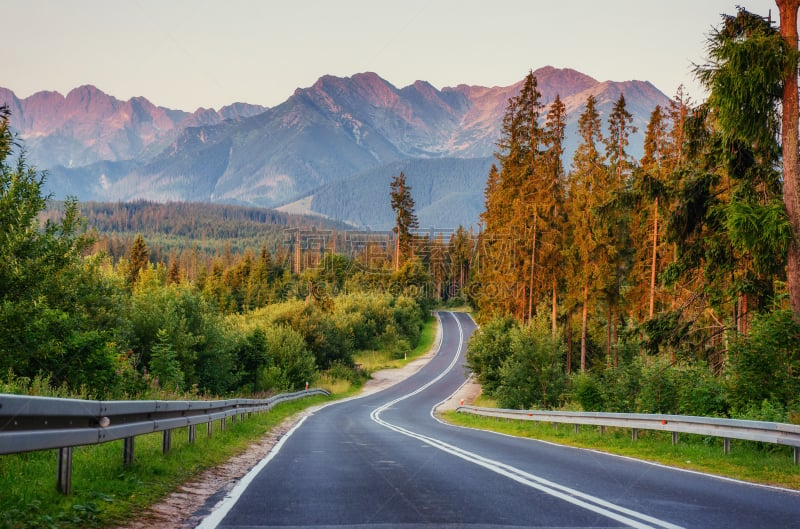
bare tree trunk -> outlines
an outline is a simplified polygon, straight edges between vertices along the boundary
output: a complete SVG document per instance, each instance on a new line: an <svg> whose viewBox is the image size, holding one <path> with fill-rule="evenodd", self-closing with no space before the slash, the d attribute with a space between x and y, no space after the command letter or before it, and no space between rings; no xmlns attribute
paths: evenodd
<svg viewBox="0 0 800 529"><path fill-rule="evenodd" d="M567 317L566 328L567 347L566 370L567 374L571 373L571 369L572 347L573 347L572 340L572 314L570 310Z"/></svg>
<svg viewBox="0 0 800 529"><path fill-rule="evenodd" d="M795 235L789 246L787 264L787 285L791 306L796 318L800 318L800 246L797 241L800 234L800 161L798 157L798 88L797 71L793 70L785 78L782 108L782 151L784 194L784 204ZM798 41L797 16L800 0L776 0L780 15L780 33L793 49L797 49Z"/></svg>
<svg viewBox="0 0 800 529"><path fill-rule="evenodd" d="M295 274L299 275L301 271L301 255L300 238L300 234L298 229L295 241Z"/></svg>
<svg viewBox="0 0 800 529"><path fill-rule="evenodd" d="M585 373L586 367L587 323L588 325L588 303L589 281L587 276L584 286L584 297L582 313L581 345L581 356L580 367L581 373Z"/></svg>
<svg viewBox="0 0 800 529"><path fill-rule="evenodd" d="M395 240L394 253L394 270L395 272L399 271L400 253L400 244L399 233L398 233Z"/></svg>
<svg viewBox="0 0 800 529"><path fill-rule="evenodd" d="M551 332L553 337L555 337L557 333L557 284L555 274L552 279L552 303L551 326Z"/></svg>
<svg viewBox="0 0 800 529"><path fill-rule="evenodd" d="M658 199L656 198L654 206L654 225L653 244L651 269L650 288L649 311L649 318L652 319L654 315L655 291L655 286L657 266L657 255L658 233Z"/></svg>
<svg viewBox="0 0 800 529"><path fill-rule="evenodd" d="M533 231L533 240L531 254L531 263L529 283L529 294L530 294L528 306L528 321L531 321L532 317L533 301L534 272L535 262L536 240L538 215L535 212Z"/></svg>
<svg viewBox="0 0 800 529"><path fill-rule="evenodd" d="M609 368L611 365L611 343L612 321L612 308L609 300L607 311L607 364Z"/></svg>

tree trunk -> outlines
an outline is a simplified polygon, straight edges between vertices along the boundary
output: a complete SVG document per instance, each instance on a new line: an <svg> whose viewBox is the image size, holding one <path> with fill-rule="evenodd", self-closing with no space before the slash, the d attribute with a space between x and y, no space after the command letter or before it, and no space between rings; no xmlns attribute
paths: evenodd
<svg viewBox="0 0 800 529"><path fill-rule="evenodd" d="M584 297L582 313L581 345L581 354L580 365L581 373L585 373L586 367L586 350L587 334L588 312L588 303L589 281L587 276L584 286Z"/></svg>
<svg viewBox="0 0 800 529"><path fill-rule="evenodd" d="M612 309L610 301L609 301L607 309L607 366L611 368L611 343L612 321Z"/></svg>
<svg viewBox="0 0 800 529"><path fill-rule="evenodd" d="M797 241L800 234L800 164L798 158L798 88L797 71L793 70L785 78L782 108L782 152L784 195L784 201L788 217L793 227L794 237L789 246L787 262L787 285L791 306L796 318L800 318L800 246ZM793 49L797 49L798 41L797 16L800 0L776 0L780 15L780 33Z"/></svg>
<svg viewBox="0 0 800 529"><path fill-rule="evenodd" d="M572 340L572 327L571 323L572 319L572 313L571 310L568 314L566 325L567 345L566 369L567 374L571 373L571 369L572 347L573 347Z"/></svg>
<svg viewBox="0 0 800 529"><path fill-rule="evenodd" d="M399 271L400 251L400 244L399 233L398 233L395 240L394 251L394 270L395 272Z"/></svg>
<svg viewBox="0 0 800 529"><path fill-rule="evenodd" d="M658 199L656 199L654 206L654 225L653 244L651 269L650 288L649 311L649 318L652 319L654 315L655 289L656 274L657 268L657 255L658 233Z"/></svg>
<svg viewBox="0 0 800 529"><path fill-rule="evenodd" d="M534 274L536 245L537 225L538 216L535 212L533 231L533 237L531 255L531 263L529 283L529 296L530 294L528 305L528 321L530 322L532 318L533 299Z"/></svg>
<svg viewBox="0 0 800 529"><path fill-rule="evenodd" d="M557 284L556 279L554 274L552 281L552 303L551 326L551 332L553 337L555 337L557 333Z"/></svg>

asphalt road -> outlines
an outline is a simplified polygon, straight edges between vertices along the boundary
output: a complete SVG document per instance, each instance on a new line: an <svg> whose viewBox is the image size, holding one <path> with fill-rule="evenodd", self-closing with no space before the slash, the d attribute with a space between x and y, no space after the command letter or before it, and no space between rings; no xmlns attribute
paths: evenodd
<svg viewBox="0 0 800 529"><path fill-rule="evenodd" d="M380 393L330 405L310 416L282 440L259 470L248 475L230 498L199 526L204 529L237 529L315 527L417 528L587 527L800 528L800 494L692 473L599 453L446 425L433 418L432 408L455 392L467 376L464 360L466 341L476 326L466 314L440 313L443 340L436 356L414 376Z"/></svg>

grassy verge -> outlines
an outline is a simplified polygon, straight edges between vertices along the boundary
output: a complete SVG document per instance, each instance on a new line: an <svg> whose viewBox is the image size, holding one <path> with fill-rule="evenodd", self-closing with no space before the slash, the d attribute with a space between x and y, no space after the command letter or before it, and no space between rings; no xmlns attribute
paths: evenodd
<svg viewBox="0 0 800 529"><path fill-rule="evenodd" d="M122 465L122 441L74 448L73 455L72 495L64 496L56 491L56 450L0 456L0 529L105 527L122 523L139 515L142 511L206 469L213 467L246 450L253 440L261 437L287 417L311 405L327 401L332 397L317 396L278 405L269 412L228 424L224 431L219 431L217 422L213 436L208 438L204 428L198 426L196 443L189 445L187 428L173 430L171 451L166 455L161 454L161 433L136 437L134 464L128 467Z"/></svg>
<svg viewBox="0 0 800 529"><path fill-rule="evenodd" d="M196 443L189 445L187 428L173 430L171 452L166 455L161 454L161 433L135 437L135 463L127 468L122 465L122 441L74 448L73 453L72 496L64 496L56 491L56 450L0 456L0 529L76 528L107 527L125 523L206 469L222 464L234 455L244 452L253 441L263 436L287 417L309 406L330 400L355 395L360 391L361 385L323 375L315 386L330 390L332 397L319 396L278 405L267 414L258 415L230 424L223 432L216 428L213 437L208 438L203 428L198 426ZM406 359L391 359L391 352L375 351L377 369L401 367L429 350L436 337L436 318L430 318L424 325L419 343ZM356 362L365 363L363 353L356 358Z"/></svg>
<svg viewBox="0 0 800 529"><path fill-rule="evenodd" d="M400 368L427 352L431 347L435 339L437 326L437 319L433 317L429 317L425 323L421 332L419 343L405 358L393 358L392 353L384 350L368 351L362 351L356 354L354 360L363 369L369 373L379 370L386 369Z"/></svg>
<svg viewBox="0 0 800 529"><path fill-rule="evenodd" d="M638 441L632 441L630 429L606 428L606 435L601 435L598 427L582 426L579 433L575 433L573 425L561 424L557 429L550 423L538 423L531 421L505 421L454 412L444 412L442 417L454 424L585 448L652 461L671 466L699 471L758 483L774 485L800 490L800 466L793 464L791 447L732 441L731 454L723 454L722 439L685 434L681 434L678 445L671 445L671 432L649 431L639 431Z"/></svg>

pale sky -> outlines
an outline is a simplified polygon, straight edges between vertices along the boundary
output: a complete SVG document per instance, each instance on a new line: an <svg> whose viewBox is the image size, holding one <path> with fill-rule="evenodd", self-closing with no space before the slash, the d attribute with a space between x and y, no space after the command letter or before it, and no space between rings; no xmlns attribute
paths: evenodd
<svg viewBox="0 0 800 529"><path fill-rule="evenodd" d="M289 0L2 0L4 50L0 84L24 98L39 90L55 90L64 94L78 86L89 83L122 100L141 95L158 105L190 111L202 106L217 108L238 101L274 107L287 99L297 87L308 87L324 74L347 76L371 70L399 88L424 79L438 88L459 85L506 86L521 80L529 70L549 65L576 69L601 81L649 80L670 97L682 82L696 101L705 97L691 72L692 63L703 62L705 37L720 21L720 13L735 13L737 3L755 13L779 18L774 0Z"/></svg>

